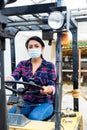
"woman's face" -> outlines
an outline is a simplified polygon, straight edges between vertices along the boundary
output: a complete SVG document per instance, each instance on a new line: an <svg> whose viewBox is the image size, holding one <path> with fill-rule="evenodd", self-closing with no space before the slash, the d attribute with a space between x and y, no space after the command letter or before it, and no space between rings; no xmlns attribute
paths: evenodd
<svg viewBox="0 0 87 130"><path fill-rule="evenodd" d="M43 48L39 42L34 40L30 40L28 44L28 50L29 56L33 59L35 59L41 57L42 52Z"/></svg>

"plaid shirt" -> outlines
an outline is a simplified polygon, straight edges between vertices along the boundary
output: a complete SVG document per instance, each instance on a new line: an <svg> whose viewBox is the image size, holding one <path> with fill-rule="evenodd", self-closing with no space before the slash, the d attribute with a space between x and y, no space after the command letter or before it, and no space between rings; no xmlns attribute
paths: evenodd
<svg viewBox="0 0 87 130"><path fill-rule="evenodd" d="M44 58L41 64L34 74L32 72L32 67L31 60L27 60L19 62L19 63L12 74L12 75L15 80L19 80L21 77L23 81L29 82L29 79L33 78L35 83L38 85L42 86L40 87L44 86L51 85L55 87L55 85L56 77L54 64L45 60ZM52 102L52 95L41 95L40 93L36 95L35 94L31 94L27 95L29 94L24 95L24 100L28 100L33 103L39 103ZM38 88L29 88L32 90L34 89L35 90Z"/></svg>

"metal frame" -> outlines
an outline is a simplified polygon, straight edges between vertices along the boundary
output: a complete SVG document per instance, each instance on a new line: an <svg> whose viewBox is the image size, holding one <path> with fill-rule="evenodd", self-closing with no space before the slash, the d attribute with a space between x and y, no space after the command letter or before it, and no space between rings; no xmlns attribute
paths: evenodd
<svg viewBox="0 0 87 130"><path fill-rule="evenodd" d="M47 30L51 29L48 24L48 16L51 11L52 11L52 7L56 7L57 5L57 3L47 3L49 4L44 4L30 5L24 6L14 7L10 7L2 9L2 14L6 15L8 18L8 23L6 27L6 30L10 30L12 34L13 31L13 35L14 34L19 31L23 31L36 30ZM85 11L83 9L79 9L79 10L78 12L78 8L76 11L72 10L70 10L70 14L72 18L73 17L77 22L80 22L87 21L86 8ZM59 10L62 10L63 7L62 6L57 8L59 8ZM77 14L79 13L80 10L81 14ZM76 16L75 14L76 12Z"/></svg>

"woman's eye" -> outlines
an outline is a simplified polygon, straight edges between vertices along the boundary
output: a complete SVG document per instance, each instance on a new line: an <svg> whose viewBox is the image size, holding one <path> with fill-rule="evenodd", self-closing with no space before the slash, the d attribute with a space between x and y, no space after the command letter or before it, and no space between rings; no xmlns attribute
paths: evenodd
<svg viewBox="0 0 87 130"><path fill-rule="evenodd" d="M37 45L34 46L37 48L39 48L39 46Z"/></svg>
<svg viewBox="0 0 87 130"><path fill-rule="evenodd" d="M38 45L31 45L27 47L30 49L36 48L40 48L39 47Z"/></svg>
<svg viewBox="0 0 87 130"><path fill-rule="evenodd" d="M28 49L32 48L32 46L29 46Z"/></svg>

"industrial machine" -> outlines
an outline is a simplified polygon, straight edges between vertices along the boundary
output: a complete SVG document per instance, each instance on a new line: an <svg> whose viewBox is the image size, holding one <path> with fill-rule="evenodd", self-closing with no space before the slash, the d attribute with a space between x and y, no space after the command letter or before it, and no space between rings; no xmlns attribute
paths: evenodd
<svg viewBox="0 0 87 130"><path fill-rule="evenodd" d="M40 4L23 6L17 7L12 7L4 8L5 4L2 0L1 0L2 4L0 14L0 82L0 99L1 103L0 108L0 129L7 130L9 126L9 130L23 130L61 130L59 129L67 130L69 129L82 130L82 116L78 111L79 109L78 100L76 97L74 100L74 112L72 112L67 115L65 110L65 114L63 111L62 120L61 119L61 113L62 113L61 109L61 105L62 85L62 50L61 41L63 33L64 32L66 32L70 30L72 34L73 62L73 89L78 89L78 61L77 40L77 29L78 29L76 20L71 17L70 12L67 8L66 6L62 6L61 1L62 0L59 0L55 3ZM8 127L7 118L6 103L6 99L4 83L4 58L5 42L5 38L9 38L11 43L11 55L12 71L14 70L15 64L15 51L14 38L18 31L22 31L26 30L42 30L43 37L42 35L43 40L48 40L50 44L53 39L53 34L55 33L57 34L56 49L56 72L57 76L56 83L55 106L55 120L51 122L47 121L29 121L29 122L23 117L19 115L20 119L23 123L25 119L28 124L24 123L23 127L19 126L15 126L10 124ZM21 92L18 90L9 88L6 86L7 88L11 90L17 94L21 94L26 91L22 89L21 88ZM72 117L72 121L70 122L65 120L67 116ZM11 17L16 15L18 19L15 20L11 19ZM28 19L27 15L31 15L30 19ZM12 115L9 115L9 119L11 118L12 120ZM15 114L14 116L13 114L14 118L15 120ZM32 85L35 87L35 84ZM16 102L17 98L15 98ZM20 19L19 21L17 20ZM18 111L20 110L19 108Z"/></svg>

